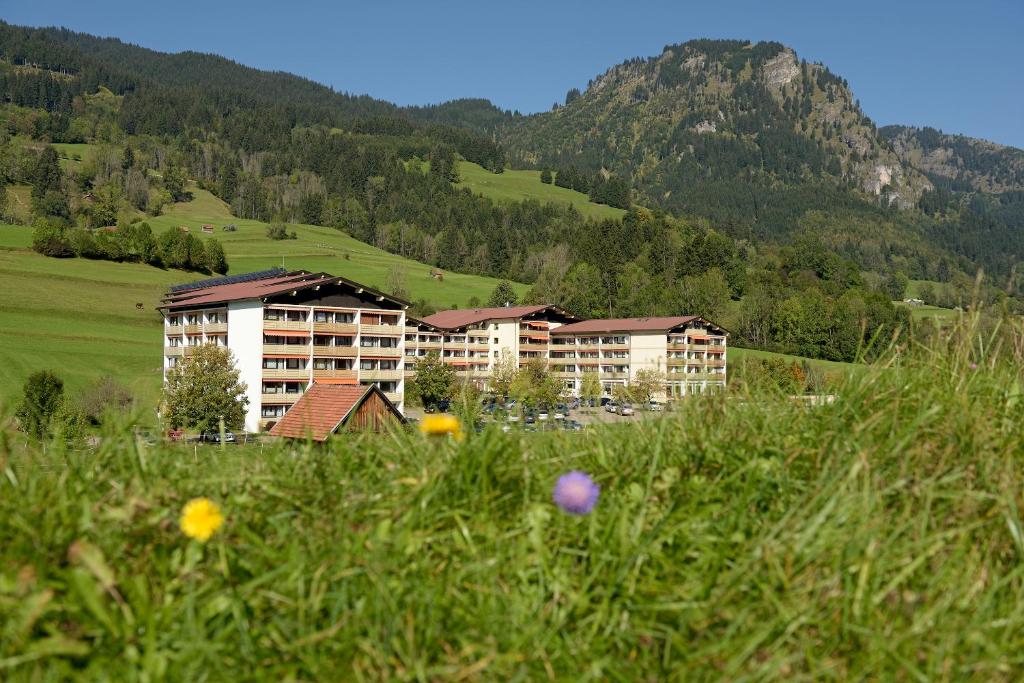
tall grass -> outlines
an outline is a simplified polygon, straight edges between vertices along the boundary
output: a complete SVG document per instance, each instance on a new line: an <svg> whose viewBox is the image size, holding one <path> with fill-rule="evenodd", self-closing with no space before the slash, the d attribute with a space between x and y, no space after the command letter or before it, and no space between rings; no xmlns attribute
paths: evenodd
<svg viewBox="0 0 1024 683"><path fill-rule="evenodd" d="M463 442L428 440L414 433L339 439L325 449L299 445L246 449L147 448L122 424L91 450L23 448L8 430L0 447L0 678L15 680L99 679L246 680L1019 680L1024 671L1023 360L1011 329L983 335L972 320L963 320L955 343L905 350L848 379L832 403L809 407L769 393L686 402L681 410L658 419L575 434L470 434ZM602 485L601 499L589 517L568 517L549 501L555 479L569 469L586 470ZM205 546L185 538L176 526L182 505L196 495L218 500L228 520Z"/></svg>

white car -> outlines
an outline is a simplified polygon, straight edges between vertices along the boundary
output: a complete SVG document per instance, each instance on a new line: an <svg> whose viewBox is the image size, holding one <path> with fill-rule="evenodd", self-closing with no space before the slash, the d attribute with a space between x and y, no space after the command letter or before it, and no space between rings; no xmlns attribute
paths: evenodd
<svg viewBox="0 0 1024 683"><path fill-rule="evenodd" d="M659 412L663 410L663 406L662 404L652 400L649 404L648 408L650 411Z"/></svg>
<svg viewBox="0 0 1024 683"><path fill-rule="evenodd" d="M634 410L631 404L625 403L621 405L618 411L619 414L623 416L630 416L634 415Z"/></svg>
<svg viewBox="0 0 1024 683"><path fill-rule="evenodd" d="M611 401L606 404L605 408L606 412L613 413L618 413L618 405L615 401Z"/></svg>

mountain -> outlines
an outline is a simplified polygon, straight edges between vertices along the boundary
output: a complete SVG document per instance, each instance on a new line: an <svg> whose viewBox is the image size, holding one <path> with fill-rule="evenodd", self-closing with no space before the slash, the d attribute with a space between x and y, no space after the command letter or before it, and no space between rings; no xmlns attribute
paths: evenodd
<svg viewBox="0 0 1024 683"><path fill-rule="evenodd" d="M1024 190L1024 150L962 135L951 135L930 127L919 128L893 125L879 129L880 134L888 141L903 163L921 170L938 186L957 191L975 191L994 193Z"/></svg>
<svg viewBox="0 0 1024 683"><path fill-rule="evenodd" d="M925 176L897 155L862 110L846 82L822 65L801 61L794 51L776 42L752 43L728 40L698 40L666 47L659 56L625 61L593 79L582 93L571 91L564 106L535 116L507 119L498 132L515 165L562 168L572 165L590 171L601 170L630 178L645 203L710 217L713 221L765 237L784 232L808 199L806 190L829 203L848 204L866 200L886 206L912 207L931 185Z"/></svg>

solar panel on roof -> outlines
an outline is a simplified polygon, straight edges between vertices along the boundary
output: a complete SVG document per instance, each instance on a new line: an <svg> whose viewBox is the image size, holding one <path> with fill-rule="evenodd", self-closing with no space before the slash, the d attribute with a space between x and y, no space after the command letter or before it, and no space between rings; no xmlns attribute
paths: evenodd
<svg viewBox="0 0 1024 683"><path fill-rule="evenodd" d="M284 275L289 272L285 268L278 267L272 269L223 277L211 278L183 284L173 285L168 289L172 293L177 293L216 286L248 282Z"/></svg>

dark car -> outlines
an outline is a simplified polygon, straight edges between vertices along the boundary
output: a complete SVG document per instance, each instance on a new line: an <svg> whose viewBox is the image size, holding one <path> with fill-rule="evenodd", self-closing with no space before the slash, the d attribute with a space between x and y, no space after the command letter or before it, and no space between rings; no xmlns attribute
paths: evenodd
<svg viewBox="0 0 1024 683"><path fill-rule="evenodd" d="M221 434L218 432L209 432L202 435L202 440L211 443L221 443ZM236 436L230 431L224 431L224 443L236 443Z"/></svg>

